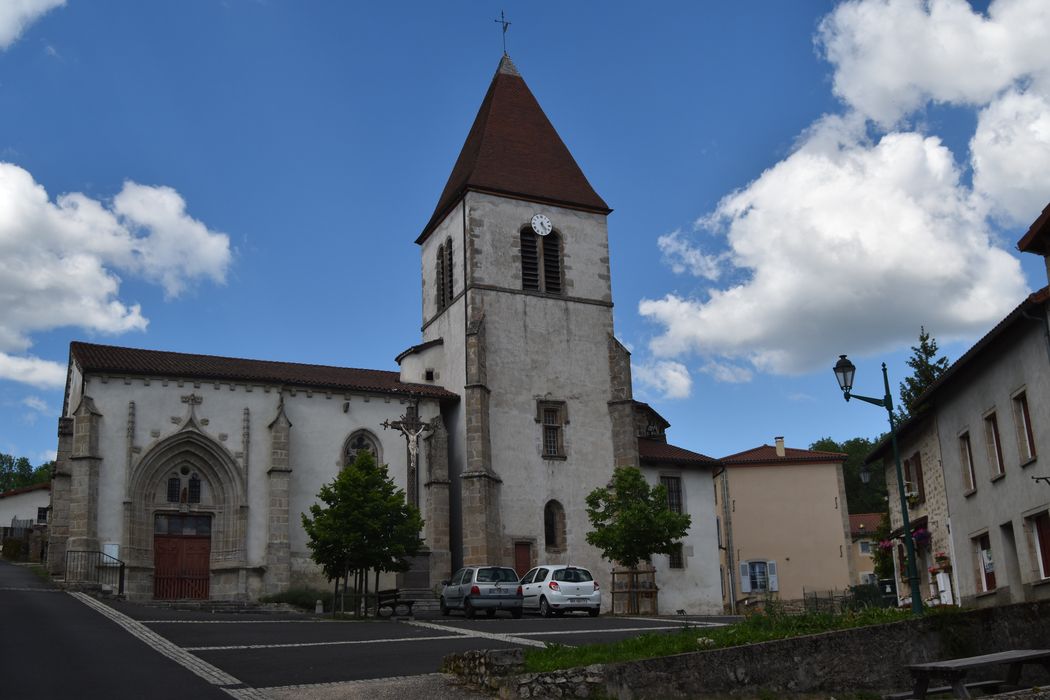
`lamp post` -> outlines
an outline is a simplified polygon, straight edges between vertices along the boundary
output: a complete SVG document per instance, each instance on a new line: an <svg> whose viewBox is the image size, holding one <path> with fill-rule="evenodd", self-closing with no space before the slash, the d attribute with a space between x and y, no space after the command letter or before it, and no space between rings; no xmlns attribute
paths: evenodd
<svg viewBox="0 0 1050 700"><path fill-rule="evenodd" d="M902 518L902 526L907 558L907 572L911 593L911 605L913 614L921 614L923 610L919 587L919 580L916 564L915 547L913 541L906 497L904 476L898 448L894 415L886 364L882 362L882 370L886 395L881 399L852 394L853 381L856 369L852 362L847 359L846 355L841 355L834 368L835 376L847 402L852 398L883 407L887 410L896 471Z"/></svg>

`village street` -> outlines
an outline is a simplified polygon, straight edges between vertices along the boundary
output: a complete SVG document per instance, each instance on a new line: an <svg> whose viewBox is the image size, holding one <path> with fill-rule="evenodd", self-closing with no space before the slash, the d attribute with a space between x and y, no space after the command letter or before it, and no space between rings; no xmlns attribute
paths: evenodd
<svg viewBox="0 0 1050 700"><path fill-rule="evenodd" d="M104 603L83 594L63 592L50 587L25 568L0 561L0 619L4 632L4 651L0 659L4 681L4 698L139 698L147 687L155 698L214 697L269 698L383 697L384 688L394 697L478 697L453 686L438 671L444 655L474 649L500 649L554 643L572 645L621 639L652 631L674 632L686 625L718 625L718 618L660 619L571 616L551 619L527 616L519 621L506 617L469 621L461 617L403 621L380 620L335 622L304 614L208 612L115 601Z"/></svg>

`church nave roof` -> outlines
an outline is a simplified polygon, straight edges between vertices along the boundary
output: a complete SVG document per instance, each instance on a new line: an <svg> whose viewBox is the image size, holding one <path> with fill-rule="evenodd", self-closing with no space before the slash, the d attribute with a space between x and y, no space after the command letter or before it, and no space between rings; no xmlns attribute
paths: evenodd
<svg viewBox="0 0 1050 700"><path fill-rule="evenodd" d="M188 378L218 381L281 384L331 390L387 393L441 399L457 399L458 395L438 386L401 382L399 372L224 357L130 348L86 343L74 341L70 345L70 359L84 372L97 372L173 378Z"/></svg>

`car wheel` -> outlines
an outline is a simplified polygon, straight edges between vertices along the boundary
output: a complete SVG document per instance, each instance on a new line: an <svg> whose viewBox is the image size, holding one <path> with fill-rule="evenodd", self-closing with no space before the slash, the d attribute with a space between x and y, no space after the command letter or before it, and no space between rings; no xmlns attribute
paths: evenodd
<svg viewBox="0 0 1050 700"><path fill-rule="evenodd" d="M588 609L588 615L591 617L598 617L600 612L599 608Z"/></svg>
<svg viewBox="0 0 1050 700"><path fill-rule="evenodd" d="M494 609L489 609L491 610L486 610L486 616L489 618L494 618L496 614L496 610Z"/></svg>
<svg viewBox="0 0 1050 700"><path fill-rule="evenodd" d="M547 618L552 617L552 610L547 602L546 598L541 598L539 605L539 612L540 616Z"/></svg>
<svg viewBox="0 0 1050 700"><path fill-rule="evenodd" d="M523 615L523 611L519 608L516 608L512 610L512 615L514 619L521 619Z"/></svg>
<svg viewBox="0 0 1050 700"><path fill-rule="evenodd" d="M467 619L474 619L475 615L475 611L473 606L469 599L464 599L464 614Z"/></svg>
<svg viewBox="0 0 1050 700"><path fill-rule="evenodd" d="M440 597L440 612L442 616L448 616L450 611L443 597Z"/></svg>

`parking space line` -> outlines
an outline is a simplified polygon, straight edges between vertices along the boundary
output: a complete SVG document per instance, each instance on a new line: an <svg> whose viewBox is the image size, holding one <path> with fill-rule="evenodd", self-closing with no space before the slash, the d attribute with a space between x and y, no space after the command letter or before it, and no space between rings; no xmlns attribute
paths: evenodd
<svg viewBox="0 0 1050 700"><path fill-rule="evenodd" d="M297 648L344 645L375 644L439 640L458 639L460 635L437 635L439 636L356 640L341 640L321 642L288 643L210 646L192 647L182 647L186 651L196 652L203 651L250 650L266 649Z"/></svg>
<svg viewBox="0 0 1050 700"><path fill-rule="evenodd" d="M158 619L156 620L138 620L142 624L282 624L305 623L315 624L321 622L320 620L184 620Z"/></svg>
<svg viewBox="0 0 1050 700"><path fill-rule="evenodd" d="M406 624L415 626L456 633L463 636L485 638L508 643L545 648L547 645L543 642L537 640L525 639L521 637L512 635L481 632L476 630L462 629L438 624L419 621L407 621Z"/></svg>
<svg viewBox="0 0 1050 700"><path fill-rule="evenodd" d="M227 693L243 700L267 700L267 695L247 686L241 681L229 674L193 655L152 631L142 624L104 604L88 595L80 592L69 592L70 595L114 622L155 651L167 657Z"/></svg>

